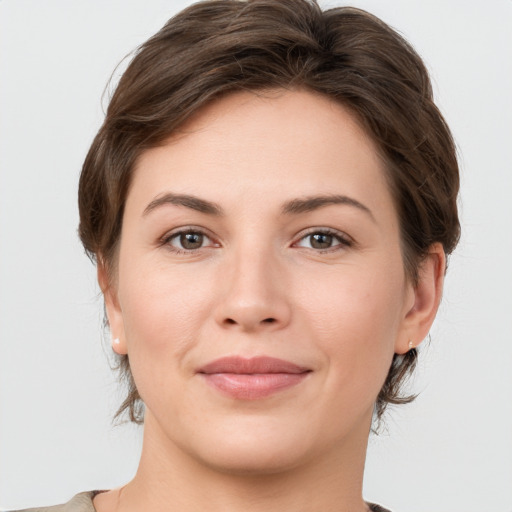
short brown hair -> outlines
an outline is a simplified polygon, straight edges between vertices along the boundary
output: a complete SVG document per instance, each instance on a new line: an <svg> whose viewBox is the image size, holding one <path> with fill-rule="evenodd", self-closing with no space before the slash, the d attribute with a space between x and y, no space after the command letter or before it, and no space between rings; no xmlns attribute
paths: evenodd
<svg viewBox="0 0 512 512"><path fill-rule="evenodd" d="M309 90L328 96L349 108L376 144L386 165L389 183L400 220L402 251L406 274L414 283L421 262L433 242L441 242L446 254L451 253L458 241L460 230L456 203L459 186L459 176L455 147L449 129L434 102L428 73L420 57L400 35L379 19L364 11L349 7L332 8L324 11L313 0L211 0L193 4L168 21L160 31L140 46L112 96L104 122L93 142L84 163L79 185L80 237L87 253L113 276L125 202L135 162L142 152L164 141L193 114L213 100L235 91L283 88ZM395 354L386 380L376 402L376 415L380 418L387 404L410 402L414 397L399 395L403 381L416 365L417 353L414 349L403 355ZM115 417L127 410L132 421L143 422L143 407L131 374L128 356L120 356L119 366L128 383L128 395Z"/></svg>

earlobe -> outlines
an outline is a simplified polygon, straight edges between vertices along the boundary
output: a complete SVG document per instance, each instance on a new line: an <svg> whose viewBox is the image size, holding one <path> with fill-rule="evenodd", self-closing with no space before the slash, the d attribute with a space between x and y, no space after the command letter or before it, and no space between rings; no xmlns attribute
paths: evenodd
<svg viewBox="0 0 512 512"><path fill-rule="evenodd" d="M412 304L408 306L403 321L401 333L396 342L395 350L396 354L403 354L416 347L426 338L434 320L441 300L446 266L446 258L442 244L436 243L431 246L427 255L420 267L418 273L418 281L416 286L411 285L413 297Z"/></svg>
<svg viewBox="0 0 512 512"><path fill-rule="evenodd" d="M111 283L105 267L102 263L98 262L98 269L97 271L98 281L104 297L105 309L107 315L109 327L112 338L112 349L119 355L126 355L127 351L122 312L120 307L116 289Z"/></svg>

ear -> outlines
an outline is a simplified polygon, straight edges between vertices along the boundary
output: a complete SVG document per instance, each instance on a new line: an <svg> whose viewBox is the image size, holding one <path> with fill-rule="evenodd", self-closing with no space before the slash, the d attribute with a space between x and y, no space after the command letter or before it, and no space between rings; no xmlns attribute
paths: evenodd
<svg viewBox="0 0 512 512"><path fill-rule="evenodd" d="M127 350L123 318L117 295L116 287L111 283L105 265L98 259L97 273L98 281L104 297L106 314L108 319L109 327L112 339L112 347L115 352L120 355L127 354Z"/></svg>
<svg viewBox="0 0 512 512"><path fill-rule="evenodd" d="M405 313L402 322L402 329L395 345L395 353L404 354L412 348L417 347L427 336L434 320L441 300L446 266L446 257L441 243L435 243L429 248L429 252L419 268L418 277L418 282L409 284L410 288L410 298L407 302Z"/></svg>

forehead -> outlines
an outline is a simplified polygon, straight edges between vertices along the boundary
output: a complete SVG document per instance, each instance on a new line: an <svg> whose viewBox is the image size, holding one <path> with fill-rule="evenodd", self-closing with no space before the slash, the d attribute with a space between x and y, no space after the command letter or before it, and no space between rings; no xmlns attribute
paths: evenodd
<svg viewBox="0 0 512 512"><path fill-rule="evenodd" d="M327 97L307 91L289 91L277 90L260 93L250 92L235 93L213 102L199 111L162 145L144 152L138 160L128 200L150 198L169 189L178 193L194 193L216 201L239 197L247 197L253 201L259 198L267 202L274 198L297 197L309 194L349 194L372 204L386 207L392 203L386 180L384 166L375 145L348 109Z"/></svg>

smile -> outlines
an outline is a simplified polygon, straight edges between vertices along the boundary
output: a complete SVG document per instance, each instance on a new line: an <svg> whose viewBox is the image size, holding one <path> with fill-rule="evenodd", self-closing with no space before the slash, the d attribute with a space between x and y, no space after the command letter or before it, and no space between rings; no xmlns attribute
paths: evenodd
<svg viewBox="0 0 512 512"><path fill-rule="evenodd" d="M255 400L264 398L299 384L307 377L311 370L287 361L266 356L256 357L248 359L236 356L220 358L200 368L197 373L211 386L223 394L235 399L246 400Z"/></svg>

